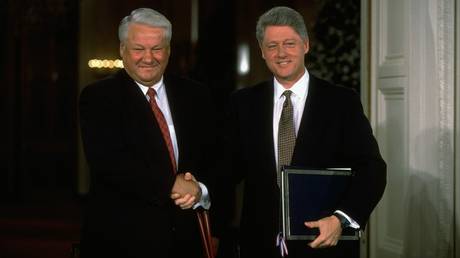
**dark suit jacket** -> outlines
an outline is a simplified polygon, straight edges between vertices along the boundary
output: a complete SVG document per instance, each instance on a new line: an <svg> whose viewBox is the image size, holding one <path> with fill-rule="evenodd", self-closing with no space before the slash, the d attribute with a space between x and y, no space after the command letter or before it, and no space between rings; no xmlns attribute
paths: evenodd
<svg viewBox="0 0 460 258"><path fill-rule="evenodd" d="M354 91L346 88L335 86L310 75L309 90L297 138L291 165L316 168L327 167L350 167L356 172L350 192L344 196L338 209L346 213L364 227L373 209L381 197L386 183L386 164L382 159L369 123L363 112L359 97ZM241 222L241 247L242 257L248 257L251 252L259 253L261 257L276 257L280 251L274 248L276 235L279 230L279 191L276 181L276 170L273 140L273 98L274 90L273 81L268 81L239 91L232 96L231 109L233 130L232 135L233 167L232 179L236 183L245 178L244 201ZM311 250L304 241L288 243L290 257L300 256L305 257L348 257L357 252L358 241L351 242L341 241L337 247L320 250Z"/></svg>
<svg viewBox="0 0 460 258"><path fill-rule="evenodd" d="M82 257L196 257L201 250L201 242L195 213L191 210L182 211L175 206L169 196L175 177L162 135L148 102L139 88L123 69L113 76L88 86L82 92L80 98L80 118L84 148L90 168L91 182L90 191L82 229L81 250ZM213 159L213 147L215 143L214 118L210 95L207 89L191 81L172 77L165 77L164 82L173 119L179 148L179 172L190 171L209 188L209 172Z"/></svg>

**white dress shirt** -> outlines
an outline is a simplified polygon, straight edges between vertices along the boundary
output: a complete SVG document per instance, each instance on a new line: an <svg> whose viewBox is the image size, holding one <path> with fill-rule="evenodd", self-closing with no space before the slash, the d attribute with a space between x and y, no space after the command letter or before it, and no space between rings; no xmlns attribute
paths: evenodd
<svg viewBox="0 0 460 258"><path fill-rule="evenodd" d="M159 82L151 86L156 92L155 98L156 102L160 109L167 123L173 147L176 166L178 168L179 156L179 152L176 135L171 113L167 96L164 83L163 82L163 76ZM198 181L202 194L200 201L194 205L193 209L201 206L206 209L209 209L211 203L210 202L208 191L205 185ZM149 87L145 86L141 84L136 81L136 83L139 87L148 101L151 99L147 94Z"/></svg>
<svg viewBox="0 0 460 258"><path fill-rule="evenodd" d="M274 78L274 92L273 127L273 135L276 164L278 168L278 128L284 102L286 98L283 94L284 91L288 90L292 91L291 97L291 101L293 106L293 117L296 136L297 137L298 132L308 92L309 74L305 68L305 73L291 88L287 89L283 87L281 83L278 82L276 78Z"/></svg>

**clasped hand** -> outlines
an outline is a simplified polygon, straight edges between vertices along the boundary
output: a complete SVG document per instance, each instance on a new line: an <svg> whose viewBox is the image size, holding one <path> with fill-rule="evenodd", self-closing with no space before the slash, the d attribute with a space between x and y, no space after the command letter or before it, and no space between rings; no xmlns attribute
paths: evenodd
<svg viewBox="0 0 460 258"><path fill-rule="evenodd" d="M184 174L177 174L175 182L171 191L171 195L170 196L172 200L174 200L175 204L182 209L188 209L192 207L196 203L200 200L201 196L201 189L198 183L195 178L191 173L188 172Z"/></svg>
<svg viewBox="0 0 460 258"><path fill-rule="evenodd" d="M313 241L309 243L309 246L313 248L324 248L333 246L337 245L337 243L342 232L342 230L340 222L336 216L330 216L321 219L317 221L307 222L304 223L306 227L313 228L319 228L320 233Z"/></svg>

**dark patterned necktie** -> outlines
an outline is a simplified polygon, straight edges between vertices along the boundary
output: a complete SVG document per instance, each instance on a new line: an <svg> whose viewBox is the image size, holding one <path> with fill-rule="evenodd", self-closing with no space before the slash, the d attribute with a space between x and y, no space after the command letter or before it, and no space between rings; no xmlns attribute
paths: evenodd
<svg viewBox="0 0 460 258"><path fill-rule="evenodd" d="M280 176L282 166L290 165L294 149L296 139L294 123L293 116L293 108L292 103L290 97L293 91L287 90L282 93L285 97L285 102L284 100L281 116L279 121L278 134L278 159L277 180L279 186L280 184Z"/></svg>
<svg viewBox="0 0 460 258"><path fill-rule="evenodd" d="M169 129L165 118L159 107L156 102L155 97L157 93L156 92L153 88L149 88L147 92L147 94L149 97L149 102L152 110L157 121L163 136L166 145L169 153L170 159L172 163L173 172L176 173L176 163L175 159L173 146L169 131Z"/></svg>

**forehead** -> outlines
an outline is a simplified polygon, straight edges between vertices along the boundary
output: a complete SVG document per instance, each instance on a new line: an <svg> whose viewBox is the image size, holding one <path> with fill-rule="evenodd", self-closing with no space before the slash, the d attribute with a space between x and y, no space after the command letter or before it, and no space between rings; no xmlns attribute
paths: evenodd
<svg viewBox="0 0 460 258"><path fill-rule="evenodd" d="M264 42L277 41L282 41L290 39L301 39L300 35L291 27L289 26L267 26L265 29L264 38Z"/></svg>
<svg viewBox="0 0 460 258"><path fill-rule="evenodd" d="M163 40L165 32L165 29L161 27L155 27L144 24L138 23L131 23L128 28L128 40L153 40L157 41L159 40Z"/></svg>

